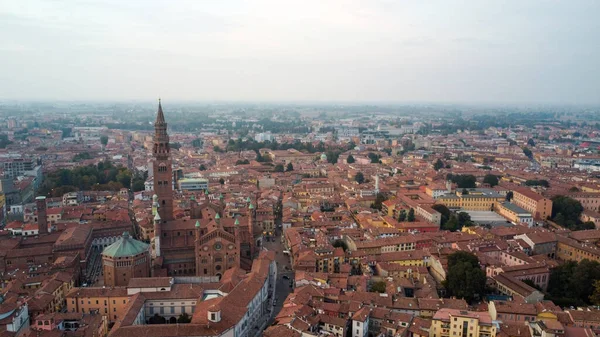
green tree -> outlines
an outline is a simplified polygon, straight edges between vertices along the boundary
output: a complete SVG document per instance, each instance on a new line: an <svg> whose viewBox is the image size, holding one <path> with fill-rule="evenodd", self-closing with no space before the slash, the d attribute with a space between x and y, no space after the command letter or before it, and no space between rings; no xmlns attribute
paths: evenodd
<svg viewBox="0 0 600 337"><path fill-rule="evenodd" d="M249 161L246 159L242 160L237 160L235 164L236 165L245 165L249 164Z"/></svg>
<svg viewBox="0 0 600 337"><path fill-rule="evenodd" d="M375 281L377 282L373 282L370 287L370 292L385 293L386 291L386 287L387 285L385 281Z"/></svg>
<svg viewBox="0 0 600 337"><path fill-rule="evenodd" d="M584 209L580 202L567 196L559 196L552 197L552 220L559 225L574 230L580 230L588 227L584 226L580 219L580 217Z"/></svg>
<svg viewBox="0 0 600 337"><path fill-rule="evenodd" d="M369 155L368 156L371 161L371 163L380 163L380 160L381 156L377 154L371 152L367 154Z"/></svg>
<svg viewBox="0 0 600 337"><path fill-rule="evenodd" d="M444 167L444 163L438 158L436 162L435 162L433 167L435 171L437 171Z"/></svg>
<svg viewBox="0 0 600 337"><path fill-rule="evenodd" d="M533 158L533 154L531 150L529 148L525 147L523 148L523 152L528 158L532 159Z"/></svg>
<svg viewBox="0 0 600 337"><path fill-rule="evenodd" d="M364 183L365 179L363 174L362 172L358 172L355 176L354 178L356 182L360 184Z"/></svg>
<svg viewBox="0 0 600 337"><path fill-rule="evenodd" d="M593 284L593 292L591 296L590 294L589 301L593 304L599 306L600 304L600 280L595 280Z"/></svg>
<svg viewBox="0 0 600 337"><path fill-rule="evenodd" d="M11 144L13 142L8 140L8 135L4 134L0 134L0 148L4 149L7 146Z"/></svg>
<svg viewBox="0 0 600 337"><path fill-rule="evenodd" d="M456 184L458 188L475 188L477 179L474 175L459 175L447 174L446 178Z"/></svg>
<svg viewBox="0 0 600 337"><path fill-rule="evenodd" d="M191 143L194 148L201 148L203 146L203 142L201 138L197 138L193 140L192 143Z"/></svg>
<svg viewBox="0 0 600 337"><path fill-rule="evenodd" d="M413 208L410 208L410 209L407 216L407 221L410 222L414 222L415 220L415 212Z"/></svg>
<svg viewBox="0 0 600 337"><path fill-rule="evenodd" d="M203 171L207 170L207 169L204 164L202 164L199 166L199 170L202 171Z"/></svg>
<svg viewBox="0 0 600 337"><path fill-rule="evenodd" d="M400 211L398 219L399 222L403 222L407 220L406 219L407 215L406 210L405 211L404 209Z"/></svg>
<svg viewBox="0 0 600 337"><path fill-rule="evenodd" d="M499 180L498 176L492 174L488 174L484 176L483 182L484 184L488 184L492 187L497 186L499 182Z"/></svg>
<svg viewBox="0 0 600 337"><path fill-rule="evenodd" d="M383 209L382 208L382 203L388 199L383 195L384 194L378 193L376 197L376 199L371 206L371 208L379 210Z"/></svg>
<svg viewBox="0 0 600 337"><path fill-rule="evenodd" d="M571 261L565 262L551 270L547 291L550 299L556 304L562 306L585 306L593 302L592 296L595 292L595 284L600 278L600 263L584 259L579 262Z"/></svg>
<svg viewBox="0 0 600 337"><path fill-rule="evenodd" d="M333 242L332 246L336 248L339 247L343 248L344 251L347 251L348 247L346 243L341 239L337 239Z"/></svg>
<svg viewBox="0 0 600 337"><path fill-rule="evenodd" d="M474 225L469 214L465 212L459 212L457 215L458 224L461 228L466 226L467 227Z"/></svg>
<svg viewBox="0 0 600 337"><path fill-rule="evenodd" d="M191 322L191 318L188 314L184 312L177 318L177 323L184 324L189 323Z"/></svg>
<svg viewBox="0 0 600 337"><path fill-rule="evenodd" d="M449 218L441 228L444 230L452 231L456 231L461 229L461 226L459 225L458 216L457 218L456 214L451 214Z"/></svg>
<svg viewBox="0 0 600 337"><path fill-rule="evenodd" d="M284 168L283 164L277 164L276 166L275 164L274 171L277 172L284 172Z"/></svg>
<svg viewBox="0 0 600 337"><path fill-rule="evenodd" d="M108 136L102 135L100 138L101 144L104 146L106 146L108 142Z"/></svg>
<svg viewBox="0 0 600 337"><path fill-rule="evenodd" d="M448 271L446 279L443 283L449 295L465 299L468 303L485 295L486 279L486 274L480 267L478 258L473 254L463 251L458 251L448 256Z"/></svg>
<svg viewBox="0 0 600 337"><path fill-rule="evenodd" d="M148 324L166 324L166 318L163 317L157 314L154 314L154 316L150 317L148 321Z"/></svg>
<svg viewBox="0 0 600 337"><path fill-rule="evenodd" d="M63 128L61 129L62 135L62 139L66 138L71 137L72 129L73 128Z"/></svg>
<svg viewBox="0 0 600 337"><path fill-rule="evenodd" d="M292 164L291 162L287 164L286 171L293 171L294 169Z"/></svg>
<svg viewBox="0 0 600 337"><path fill-rule="evenodd" d="M529 138L527 144L529 145L527 146L535 147L536 145L533 139L531 138Z"/></svg>
<svg viewBox="0 0 600 337"><path fill-rule="evenodd" d="M220 178L219 181L220 184L223 185L225 184L225 180L222 178Z"/></svg>
<svg viewBox="0 0 600 337"><path fill-rule="evenodd" d="M513 191L509 191L506 195L506 201L510 202L513 199L514 195Z"/></svg>
<svg viewBox="0 0 600 337"><path fill-rule="evenodd" d="M435 210L438 211L441 215L441 225L442 229L443 227L448 220L449 220L451 213L447 206L446 206L442 204L435 204L431 207Z"/></svg>
<svg viewBox="0 0 600 337"><path fill-rule="evenodd" d="M79 153L74 156L72 160L75 162L92 159L92 155L88 152L82 152L84 153Z"/></svg>
<svg viewBox="0 0 600 337"><path fill-rule="evenodd" d="M133 182L132 189L135 192L137 192L145 190L145 180L140 178L135 178Z"/></svg>
<svg viewBox="0 0 600 337"><path fill-rule="evenodd" d="M352 154L349 154L346 161L349 165L350 164L355 162L354 156L353 158Z"/></svg>
<svg viewBox="0 0 600 337"><path fill-rule="evenodd" d="M116 180L124 186L124 187L129 188L131 183L131 173L127 170L120 170L116 177Z"/></svg>

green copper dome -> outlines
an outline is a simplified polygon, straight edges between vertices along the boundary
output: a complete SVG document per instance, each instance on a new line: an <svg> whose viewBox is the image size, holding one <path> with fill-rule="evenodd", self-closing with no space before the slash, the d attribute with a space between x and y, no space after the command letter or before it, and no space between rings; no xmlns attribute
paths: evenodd
<svg viewBox="0 0 600 337"><path fill-rule="evenodd" d="M220 216L218 212L215 216L215 219L218 219L216 220L220 219Z"/></svg>
<svg viewBox="0 0 600 337"><path fill-rule="evenodd" d="M239 225L240 223L238 218L236 218L234 224L235 225Z"/></svg>
<svg viewBox="0 0 600 337"><path fill-rule="evenodd" d="M198 220L197 220L195 224L195 227L200 227L200 224Z"/></svg>
<svg viewBox="0 0 600 337"><path fill-rule="evenodd" d="M190 200L195 200L195 196L193 194L190 198Z"/></svg>
<svg viewBox="0 0 600 337"><path fill-rule="evenodd" d="M254 205L252 204L251 204L247 207L250 209L254 209Z"/></svg>
<svg viewBox="0 0 600 337"><path fill-rule="evenodd" d="M205 195L208 195L209 194L209 190L207 188L205 191Z"/></svg>
<svg viewBox="0 0 600 337"><path fill-rule="evenodd" d="M252 202L251 201L250 197L247 197L246 202L248 203Z"/></svg>
<svg viewBox="0 0 600 337"><path fill-rule="evenodd" d="M121 238L103 250L102 255L114 258L121 257L127 257L137 255L142 253L148 250L149 245L143 242L134 239L130 236L128 232L124 232Z"/></svg>

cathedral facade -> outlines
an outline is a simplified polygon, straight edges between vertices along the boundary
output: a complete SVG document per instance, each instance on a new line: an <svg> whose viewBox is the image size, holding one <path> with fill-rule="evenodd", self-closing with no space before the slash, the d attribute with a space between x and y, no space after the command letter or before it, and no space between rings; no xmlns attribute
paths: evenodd
<svg viewBox="0 0 600 337"><path fill-rule="evenodd" d="M193 196L189 202L189 216L175 220L173 213L173 179L171 155L166 123L160 99L156 118L153 151L153 183L155 194L153 198L152 211L154 226L153 253L153 276L222 276L224 271L233 267L239 267L247 270L251 268L253 256L255 252L254 235L257 231L253 206L248 201L248 212L247 216L223 217L227 213L221 197L217 203L211 201L207 194L203 200L197 201Z"/></svg>

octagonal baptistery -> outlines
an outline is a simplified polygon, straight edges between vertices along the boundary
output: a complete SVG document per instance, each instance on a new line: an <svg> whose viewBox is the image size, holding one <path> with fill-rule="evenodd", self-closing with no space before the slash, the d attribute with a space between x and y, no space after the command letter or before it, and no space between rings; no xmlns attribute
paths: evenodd
<svg viewBox="0 0 600 337"><path fill-rule="evenodd" d="M104 278L104 285L113 287L116 286L127 286L131 278L150 277L151 259L149 245L143 242L136 240L130 236L128 232L124 232L121 238L111 245L105 248L102 253L102 258Z"/></svg>

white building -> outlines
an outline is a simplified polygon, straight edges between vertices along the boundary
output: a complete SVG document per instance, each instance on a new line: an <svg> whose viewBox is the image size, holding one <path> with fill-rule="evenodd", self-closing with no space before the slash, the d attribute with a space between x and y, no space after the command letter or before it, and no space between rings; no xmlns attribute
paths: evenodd
<svg viewBox="0 0 600 337"><path fill-rule="evenodd" d="M207 190L209 186L208 185L208 180L203 178L183 178L178 181L179 186L179 190L186 191L194 191Z"/></svg>
<svg viewBox="0 0 600 337"><path fill-rule="evenodd" d="M366 337L368 333L369 323L369 319L370 309L367 307L363 307L356 312L352 317L352 326L351 324L352 337Z"/></svg>
<svg viewBox="0 0 600 337"><path fill-rule="evenodd" d="M270 131L268 132L255 134L255 141L259 142L263 142L268 141L272 142L274 138Z"/></svg>

